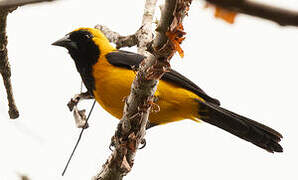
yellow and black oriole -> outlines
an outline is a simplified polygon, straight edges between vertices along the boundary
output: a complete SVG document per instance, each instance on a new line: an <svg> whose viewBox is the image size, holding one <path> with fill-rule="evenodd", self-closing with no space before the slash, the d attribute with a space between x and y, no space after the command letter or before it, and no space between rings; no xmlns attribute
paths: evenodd
<svg viewBox="0 0 298 180"><path fill-rule="evenodd" d="M279 143L282 137L280 133L262 124L255 121L239 115L220 107L219 101L207 95L204 91L191 81L176 71L172 70L164 74L159 83L155 95L158 99L157 103L160 108L159 112L150 114L148 128L153 126L177 121L185 119L190 119L196 121L201 120L216 126L258 146L270 152L282 152L283 149ZM84 83L89 92L93 95L98 103L107 111L118 119L122 117L124 103L122 99L129 94L131 85L135 76L132 66L138 66L140 62L144 59L144 56L134 53L115 49L100 30L92 28L79 28L68 34L63 38L53 43L53 45L65 47L69 52Z"/></svg>

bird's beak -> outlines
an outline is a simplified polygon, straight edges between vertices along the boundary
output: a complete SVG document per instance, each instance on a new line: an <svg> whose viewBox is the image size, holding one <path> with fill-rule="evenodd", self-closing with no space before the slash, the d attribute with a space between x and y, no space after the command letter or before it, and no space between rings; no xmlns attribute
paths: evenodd
<svg viewBox="0 0 298 180"><path fill-rule="evenodd" d="M51 45L64 47L68 49L70 48L72 49L76 49L78 48L76 43L72 41L71 40L69 36L70 35L67 35L62 38L58 40L53 43L51 43L53 44Z"/></svg>

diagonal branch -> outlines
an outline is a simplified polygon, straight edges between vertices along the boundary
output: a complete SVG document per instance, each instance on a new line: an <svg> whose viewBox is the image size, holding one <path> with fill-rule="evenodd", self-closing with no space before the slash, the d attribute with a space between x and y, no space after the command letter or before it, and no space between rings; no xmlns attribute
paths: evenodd
<svg viewBox="0 0 298 180"><path fill-rule="evenodd" d="M6 32L7 18L8 14L14 10L19 6L29 4L42 2L49 1L55 1L53 0L0 0L0 72L2 76L5 88L6 88L8 102L9 110L8 112L11 119L15 119L19 117L19 112L16 106L13 94L11 82L11 68L8 59L7 42L8 44Z"/></svg>
<svg viewBox="0 0 298 180"><path fill-rule="evenodd" d="M38 3L43 2L47 2L56 1L54 0L1 0L0 3L0 8L5 8L19 6L30 4Z"/></svg>
<svg viewBox="0 0 298 180"><path fill-rule="evenodd" d="M102 25L97 25L94 27L100 30L100 31L104 33L109 40L109 41L114 43L116 44L116 48L119 49L123 47L131 47L137 45L138 41L137 36L136 38L136 33L128 36L123 36L118 33L111 30L107 27Z"/></svg>
<svg viewBox="0 0 298 180"><path fill-rule="evenodd" d="M298 26L298 12L296 11L292 11L272 6L266 5L256 2L245 0L206 0L207 2L223 8L232 11L249 15L266 19L277 23L282 26Z"/></svg>
<svg viewBox="0 0 298 180"><path fill-rule="evenodd" d="M181 26L182 21L190 6L191 0L166 0L165 6L162 10L162 16L156 31L157 35L152 44L151 51L152 55L149 52L147 58L141 63L135 79L132 85L130 94L126 100L124 110L123 116L112 139L112 143L115 148L108 160L103 166L102 170L92 179L97 180L120 180L128 173L129 173L133 165L137 148L142 141L145 134L145 129L148 119L151 106L153 103L153 97L157 87L158 81L162 76L170 67L169 61L175 52L176 50L172 41L168 39L167 34L176 32L177 28ZM142 28L144 32L138 38L139 42L145 42L143 44L139 43L139 52L144 53L147 45L151 40L152 36L151 25L155 7L156 0L147 0L146 2Z"/></svg>
<svg viewBox="0 0 298 180"><path fill-rule="evenodd" d="M7 49L7 42L8 44L6 32L7 19L7 15L11 12L17 8L0 8L0 72L2 76L4 84L6 89L8 102L9 107L9 111L8 112L11 119L15 119L19 117L19 113L14 100L11 82L10 76L11 78L11 70L10 65L8 60Z"/></svg>

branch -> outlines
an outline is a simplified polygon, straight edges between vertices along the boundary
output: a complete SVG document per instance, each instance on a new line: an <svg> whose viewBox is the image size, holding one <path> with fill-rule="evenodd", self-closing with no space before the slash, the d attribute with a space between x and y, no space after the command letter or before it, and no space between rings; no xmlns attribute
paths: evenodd
<svg viewBox="0 0 298 180"><path fill-rule="evenodd" d="M5 8L19 6L30 4L38 3L43 2L47 2L56 1L54 0L1 0L0 3L0 8Z"/></svg>
<svg viewBox="0 0 298 180"><path fill-rule="evenodd" d="M97 180L120 180L130 171L133 165L137 148L142 141L145 134L145 130L151 106L154 104L153 101L154 94L157 88L158 81L162 76L170 67L169 61L175 52L176 50L172 41L167 38L167 33L176 33L177 28L181 26L182 20L190 6L191 0L166 0L166 4L162 10L162 15L157 30L157 36L153 41L151 49L152 54L148 53L148 57L141 63L135 79L132 84L131 92L125 102L125 104L123 116L112 139L112 143L115 148L108 160L103 166L102 170L92 179ZM146 0L145 11L143 18L143 24L140 36L137 36L139 42L138 51L145 53L146 46L152 40L152 33L151 26L155 8L156 0Z"/></svg>
<svg viewBox="0 0 298 180"><path fill-rule="evenodd" d="M245 14L262 18L275 22L282 26L298 26L298 12L296 11L292 11L280 8L262 4L256 2L244 0L206 0L207 2L223 8L232 11Z"/></svg>
<svg viewBox="0 0 298 180"><path fill-rule="evenodd" d="M146 0L142 22L142 25L137 32L131 35L127 36L122 36L118 33L111 30L107 27L102 25L97 25L94 27L102 31L109 40L111 42L115 43L117 49L124 47L131 47L137 45L138 45L138 53L141 54L145 55L146 45L150 42L151 42L153 37L152 30L152 23L154 15L157 0Z"/></svg>
<svg viewBox="0 0 298 180"><path fill-rule="evenodd" d="M0 72L2 76L4 84L6 89L8 102L9 107L9 111L8 112L11 119L15 119L19 117L19 113L14 100L11 82L10 76L11 78L11 70L10 65L8 60L7 49L7 42L8 44L6 32L7 18L8 13L9 13L16 9L17 8L5 8L1 9L0 7Z"/></svg>
<svg viewBox="0 0 298 180"><path fill-rule="evenodd" d="M116 48L119 49L123 47L130 47L135 46L138 42L136 35L136 33L128 36L122 36L118 33L111 30L107 27L102 25L97 25L94 27L100 30L104 33L109 40L111 42L116 44Z"/></svg>
<svg viewBox="0 0 298 180"><path fill-rule="evenodd" d="M20 179L21 180L30 180L30 179L27 175L21 174L19 175Z"/></svg>
<svg viewBox="0 0 298 180"><path fill-rule="evenodd" d="M16 106L13 94L11 82L11 68L8 59L7 42L8 44L6 32L7 18L8 14L13 11L19 6L29 4L48 1L55 1L53 0L0 0L0 72L2 76L5 88L6 88L8 102L9 110L8 112L11 119L15 119L19 117L19 112Z"/></svg>
<svg viewBox="0 0 298 180"><path fill-rule="evenodd" d="M136 36L138 41L138 53L144 55L150 55L145 52L147 44L151 42L153 38L152 27L152 23L155 11L156 5L157 0L146 0L143 17L142 18L142 27L136 32Z"/></svg>

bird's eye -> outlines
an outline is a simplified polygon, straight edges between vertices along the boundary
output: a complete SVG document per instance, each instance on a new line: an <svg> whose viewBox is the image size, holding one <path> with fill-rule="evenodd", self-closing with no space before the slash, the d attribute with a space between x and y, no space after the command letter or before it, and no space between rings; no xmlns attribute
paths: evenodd
<svg viewBox="0 0 298 180"><path fill-rule="evenodd" d="M86 34L83 36L87 39L91 38L91 35L87 34Z"/></svg>

